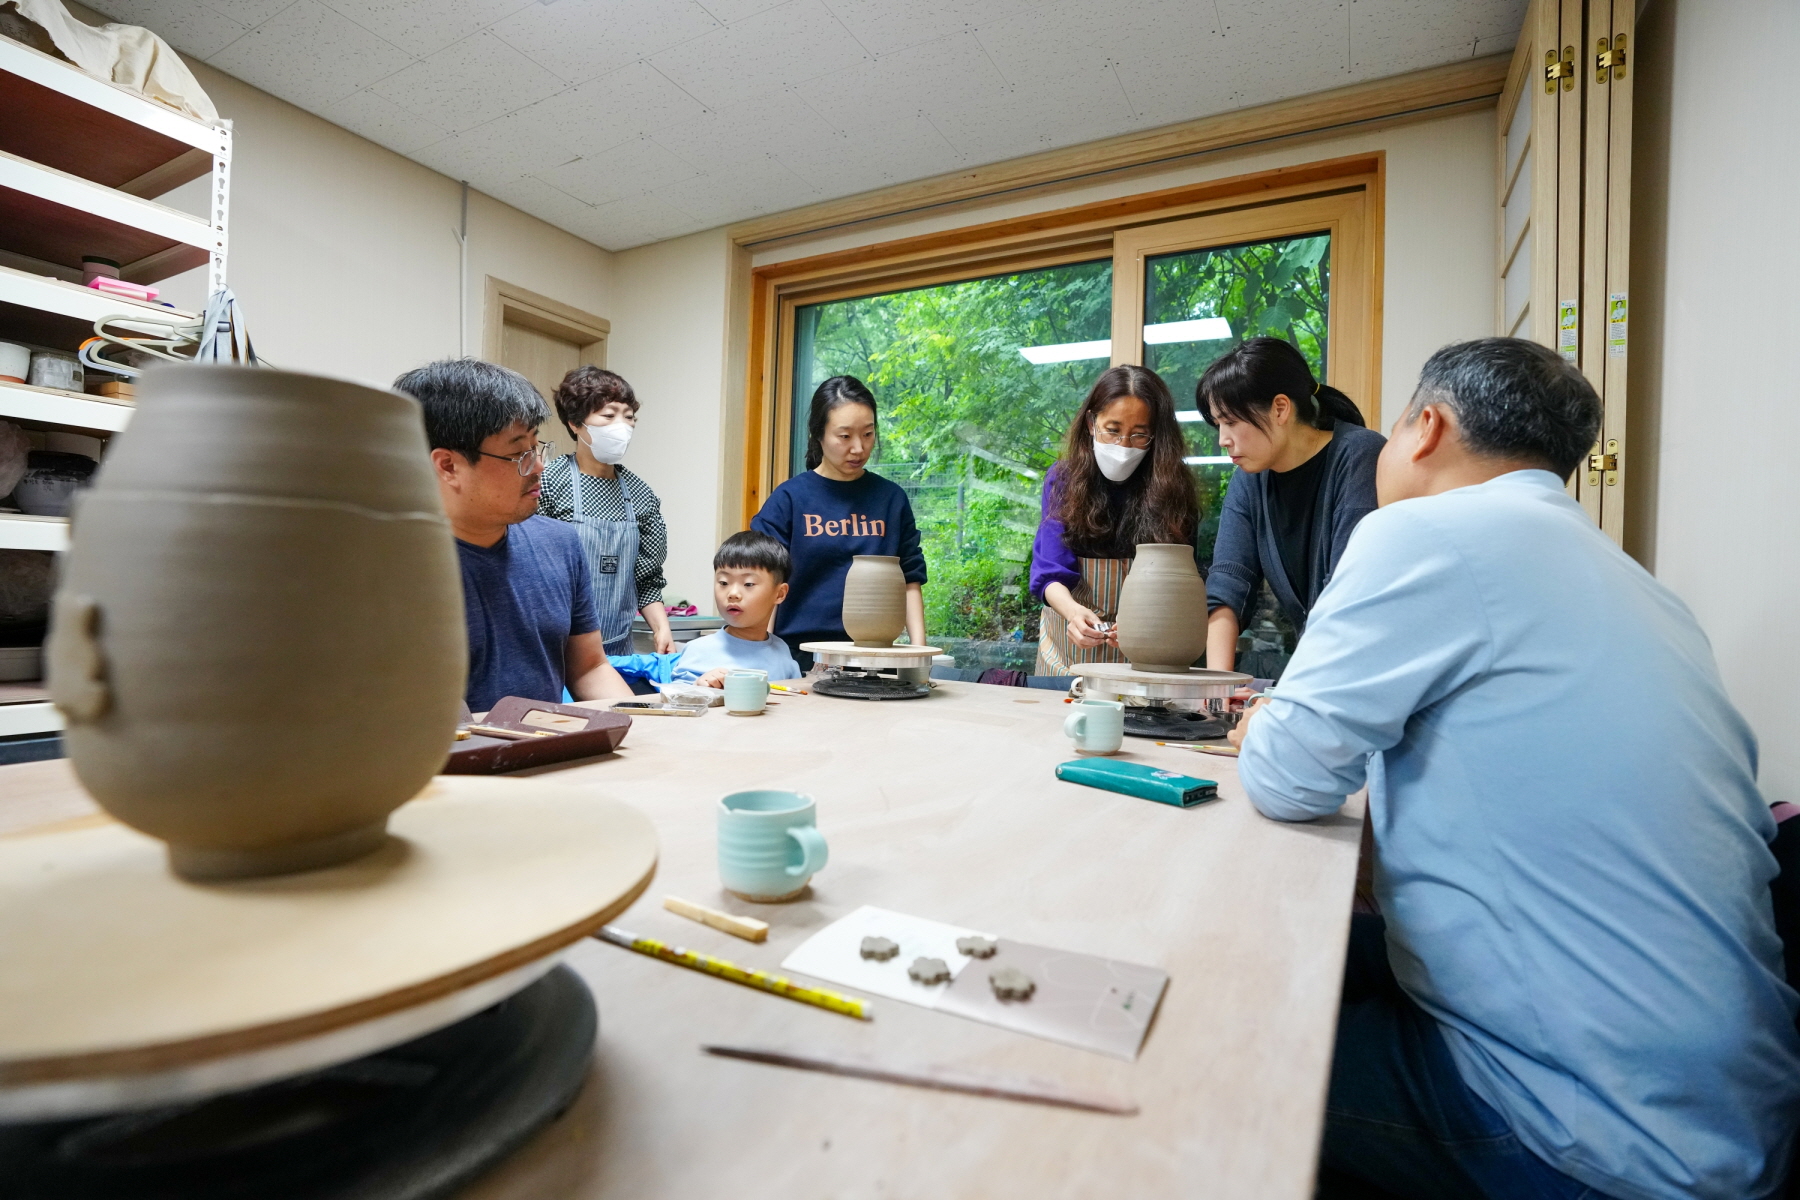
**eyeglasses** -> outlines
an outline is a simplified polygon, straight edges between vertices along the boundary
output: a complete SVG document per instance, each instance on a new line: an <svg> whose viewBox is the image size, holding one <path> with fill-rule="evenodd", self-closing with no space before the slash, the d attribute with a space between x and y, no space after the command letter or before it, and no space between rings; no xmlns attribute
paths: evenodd
<svg viewBox="0 0 1800 1200"><path fill-rule="evenodd" d="M553 457L555 449L554 444L541 442L515 456L502 456L483 451L476 451L480 456L492 458L513 463L521 477L525 477L543 469L549 458Z"/></svg>
<svg viewBox="0 0 1800 1200"><path fill-rule="evenodd" d="M1131 448L1146 448L1152 443L1153 435L1149 433L1120 434L1095 428L1092 433L1095 439L1106 444L1127 446Z"/></svg>

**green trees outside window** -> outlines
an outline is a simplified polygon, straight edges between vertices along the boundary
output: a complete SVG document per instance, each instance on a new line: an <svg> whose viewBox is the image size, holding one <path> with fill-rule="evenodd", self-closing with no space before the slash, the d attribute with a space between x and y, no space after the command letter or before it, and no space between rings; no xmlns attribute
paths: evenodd
<svg viewBox="0 0 1800 1200"><path fill-rule="evenodd" d="M925 591L929 633L966 667L1006 666L1029 671L1035 658L1039 607L1028 593L1029 555L1038 522L1044 474L1056 459L1072 415L1097 376L1109 365L1113 263L1106 259L802 307L795 312L793 472L803 470L806 404L818 383L835 374L863 378L880 401L883 438L875 470L906 488L921 528L930 579ZM1152 258L1146 276L1146 363L1167 378L1180 406L1187 406L1204 366L1244 337L1267 333L1291 338L1322 373L1325 352L1329 238L1320 235ZM1208 548L1230 466L1198 460ZM1215 432L1194 413L1185 419L1191 460L1217 457ZM1232 336L1194 340L1178 323L1223 317Z"/></svg>

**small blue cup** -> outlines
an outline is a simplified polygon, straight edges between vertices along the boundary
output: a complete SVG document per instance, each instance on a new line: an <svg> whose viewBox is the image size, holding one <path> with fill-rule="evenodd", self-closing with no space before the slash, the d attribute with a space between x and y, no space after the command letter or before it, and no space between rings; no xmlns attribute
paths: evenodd
<svg viewBox="0 0 1800 1200"><path fill-rule="evenodd" d="M792 899L804 891L812 876L828 863L827 843L816 827L816 806L812 797L790 791L769 789L738 792L722 796L718 806L718 852L721 881L727 890L749 901L770 902Z"/></svg>

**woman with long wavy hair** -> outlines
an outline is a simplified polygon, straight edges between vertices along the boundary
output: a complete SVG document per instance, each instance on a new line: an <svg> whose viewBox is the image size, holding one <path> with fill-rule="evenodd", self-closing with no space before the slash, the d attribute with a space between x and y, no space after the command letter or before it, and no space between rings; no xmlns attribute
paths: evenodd
<svg viewBox="0 0 1800 1200"><path fill-rule="evenodd" d="M1043 601L1036 674L1065 676L1075 663L1125 661L1117 646L1116 615L1121 586L1139 544L1194 544L1199 523L1198 502L1193 478L1184 461L1184 440L1167 385L1155 372L1136 364L1111 367L1098 378L1069 426L1064 452L1046 476L1042 499L1042 517L1032 552L1031 591Z"/></svg>

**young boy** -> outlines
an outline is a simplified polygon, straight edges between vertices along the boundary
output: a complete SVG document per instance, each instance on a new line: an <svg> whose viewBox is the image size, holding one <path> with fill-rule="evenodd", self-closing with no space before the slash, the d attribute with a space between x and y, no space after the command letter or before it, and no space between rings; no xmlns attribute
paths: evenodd
<svg viewBox="0 0 1800 1200"><path fill-rule="evenodd" d="M765 671L770 681L798 678L802 675L786 644L770 632L773 611L787 596L791 561L786 547L776 539L755 531L744 531L727 538L714 557L715 608L726 623L725 628L688 643L674 668L675 680L719 688L730 669L749 668Z"/></svg>

